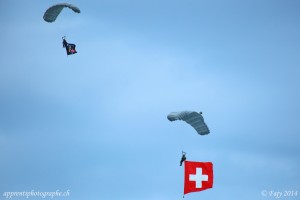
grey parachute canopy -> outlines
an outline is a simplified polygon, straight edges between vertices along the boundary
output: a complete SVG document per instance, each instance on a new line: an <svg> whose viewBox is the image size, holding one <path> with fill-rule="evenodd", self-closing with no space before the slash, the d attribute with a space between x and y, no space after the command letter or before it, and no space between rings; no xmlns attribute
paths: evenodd
<svg viewBox="0 0 300 200"><path fill-rule="evenodd" d="M209 134L210 132L208 127L204 121L204 119L201 111L200 113L192 111L183 111L181 112L171 112L167 117L169 121L182 120L189 124L196 130L198 134L203 135Z"/></svg>
<svg viewBox="0 0 300 200"><path fill-rule="evenodd" d="M54 22L58 16L64 8L69 8L73 10L74 12L79 13L80 13L80 9L77 7L71 4L65 3L59 3L61 4L57 4L52 6L48 8L44 14L44 16L43 17L46 22Z"/></svg>

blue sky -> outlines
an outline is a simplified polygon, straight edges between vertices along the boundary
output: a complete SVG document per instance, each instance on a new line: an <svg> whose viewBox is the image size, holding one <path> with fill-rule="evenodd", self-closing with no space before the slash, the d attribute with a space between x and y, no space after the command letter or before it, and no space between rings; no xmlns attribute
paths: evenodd
<svg viewBox="0 0 300 200"><path fill-rule="evenodd" d="M214 163L214 189L186 195L186 199L229 199L236 200L271 199L275 197L261 195L263 191L300 191L299 125L300 117L300 68L300 2L295 0L195 1L164 0L140 1L135 0L75 1L69 2L79 7L82 12L77 14L65 9L54 23L47 23L42 18L45 10L58 1L27 1L1 0L0 5L1 38L0 64L0 195L7 191L70 191L70 199L122 199L126 200L145 199L181 199L183 191L183 169L179 165L182 149L187 153L187 159L193 161L209 161ZM170 112L182 110L201 111L212 133L206 136L200 136L188 125L183 122L169 122L166 117ZM60 40L65 34L69 43L76 43L78 54L67 57Z"/></svg>

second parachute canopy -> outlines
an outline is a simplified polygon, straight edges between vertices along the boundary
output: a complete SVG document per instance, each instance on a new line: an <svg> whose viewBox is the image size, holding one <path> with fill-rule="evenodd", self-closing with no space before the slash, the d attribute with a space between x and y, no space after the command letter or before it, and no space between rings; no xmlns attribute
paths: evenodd
<svg viewBox="0 0 300 200"><path fill-rule="evenodd" d="M52 22L54 22L62 10L66 7L72 9L74 12L79 13L80 13L80 9L77 7L71 4L65 3L62 3L54 5L47 9L43 16L44 20L51 23Z"/></svg>
<svg viewBox="0 0 300 200"><path fill-rule="evenodd" d="M183 111L181 112L171 112L167 117L169 121L182 120L186 122L192 126L197 132L198 134L203 135L209 134L209 132L210 132L208 127L204 121L204 119L201 111L200 113L192 111Z"/></svg>

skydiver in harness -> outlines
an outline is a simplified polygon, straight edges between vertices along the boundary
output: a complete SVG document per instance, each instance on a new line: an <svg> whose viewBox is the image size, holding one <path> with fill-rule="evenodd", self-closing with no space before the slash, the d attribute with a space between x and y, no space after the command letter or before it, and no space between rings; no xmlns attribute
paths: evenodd
<svg viewBox="0 0 300 200"><path fill-rule="evenodd" d="M180 162L180 166L182 166L182 164L186 159L186 155L185 157L186 154L187 153L182 151L182 157Z"/></svg>
<svg viewBox="0 0 300 200"><path fill-rule="evenodd" d="M67 43L66 39L64 38L67 36L63 36L65 37L62 37L63 41L62 44L63 42L63 48L66 48L67 55L69 55L77 53L76 48L75 50L76 45L75 44L71 44Z"/></svg>
<svg viewBox="0 0 300 200"><path fill-rule="evenodd" d="M63 48L65 48L68 44L65 38L67 36L63 36L65 37L62 37L63 41Z"/></svg>

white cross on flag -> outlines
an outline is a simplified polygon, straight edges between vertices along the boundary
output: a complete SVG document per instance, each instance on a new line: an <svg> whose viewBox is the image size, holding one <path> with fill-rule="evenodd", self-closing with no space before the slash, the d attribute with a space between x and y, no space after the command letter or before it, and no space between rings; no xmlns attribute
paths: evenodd
<svg viewBox="0 0 300 200"><path fill-rule="evenodd" d="M184 194L186 194L192 192L196 192L205 190L213 187L213 164L210 162L199 162L185 161L185 165L184 186Z"/></svg>

